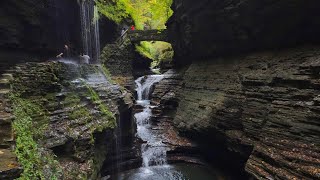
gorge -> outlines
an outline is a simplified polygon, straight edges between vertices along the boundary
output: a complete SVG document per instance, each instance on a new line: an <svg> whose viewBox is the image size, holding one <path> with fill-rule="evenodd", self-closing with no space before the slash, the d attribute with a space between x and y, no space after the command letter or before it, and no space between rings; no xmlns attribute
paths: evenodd
<svg viewBox="0 0 320 180"><path fill-rule="evenodd" d="M273 1L269 0L223 1L213 0L134 1L90 0L2 0L0 7L0 179L71 179L160 180L261 179L320 179L320 39L318 35L320 31L320 2L313 0L304 1L290 0ZM121 30L133 24L139 29L121 36ZM171 42L172 49L166 45L154 43L158 40ZM159 59L157 72L149 67ZM88 62L80 61L79 55L91 57ZM173 48L174 55L171 61L168 55ZM162 14L161 7L169 8ZM62 59L56 56L63 52Z"/></svg>

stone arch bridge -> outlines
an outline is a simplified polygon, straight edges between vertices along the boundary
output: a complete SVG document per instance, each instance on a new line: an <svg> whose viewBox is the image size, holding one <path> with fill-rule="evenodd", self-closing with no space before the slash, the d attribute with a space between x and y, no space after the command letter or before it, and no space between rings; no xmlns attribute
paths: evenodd
<svg viewBox="0 0 320 180"><path fill-rule="evenodd" d="M161 41L168 42L167 30L163 29L159 30L127 30L121 37L120 36L116 42L119 46L127 45L131 43L137 43L143 41Z"/></svg>

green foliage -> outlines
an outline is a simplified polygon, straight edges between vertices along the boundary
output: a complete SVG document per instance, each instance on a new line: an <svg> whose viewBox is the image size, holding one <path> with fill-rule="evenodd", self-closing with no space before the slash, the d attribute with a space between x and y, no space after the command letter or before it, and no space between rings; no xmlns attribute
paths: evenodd
<svg viewBox="0 0 320 180"><path fill-rule="evenodd" d="M97 131L101 131L107 127L110 128L115 128L116 126L116 119L112 112L109 109L105 104L103 104L98 94L91 87L86 84L85 85L90 93L90 97L93 102L94 100L94 103L97 103L99 109L102 117L107 120L107 122L103 124L105 124L105 126L97 126Z"/></svg>
<svg viewBox="0 0 320 180"><path fill-rule="evenodd" d="M66 93L66 98L64 100L64 104L68 104L68 106L76 105L80 103L81 102L81 98L75 93L68 93L67 95Z"/></svg>
<svg viewBox="0 0 320 180"><path fill-rule="evenodd" d="M38 105L34 103L29 100L20 98L18 95L11 94L10 98L13 103L13 113L15 116L15 120L13 123L13 127L16 134L16 148L15 152L21 165L23 166L24 171L19 179L23 180L36 179L58 179L58 176L61 172L58 161L55 160L55 156L49 153L43 152L42 153L34 137L40 134L43 134L43 129L36 126L34 120L35 117L46 117L44 112L42 108ZM51 174L43 174L49 167Z"/></svg>
<svg viewBox="0 0 320 180"><path fill-rule="evenodd" d="M128 18L129 17L129 13L127 12L125 4L121 1L117 0L95 0L96 4L97 7L99 12L107 17L117 23L120 23L124 18Z"/></svg>
<svg viewBox="0 0 320 180"><path fill-rule="evenodd" d="M166 28L165 24L169 18L173 13L170 7L173 1L174 0L110 0L96 0L98 7L100 12L105 15L110 19L118 23L119 23L124 19L130 17L132 18L137 29L143 30L144 29L164 29ZM171 47L170 43L158 42L153 43L149 42L143 42L137 47L137 51L141 54L155 61L154 65L158 64L160 61L167 60L167 58L173 58L167 54L163 54L163 51Z"/></svg>
<svg viewBox="0 0 320 180"><path fill-rule="evenodd" d="M141 45L136 47L136 48L139 53L148 58L153 59L152 67L154 67L158 65L161 62L171 61L173 57L174 53L173 52L172 47L170 43L162 42L156 41L158 42L150 42L144 41L139 44Z"/></svg>
<svg viewBox="0 0 320 180"><path fill-rule="evenodd" d="M102 64L101 67L102 72L107 79L112 83L113 82L111 77L112 77L111 73L110 73L109 69L106 68L104 64Z"/></svg>
<svg viewBox="0 0 320 180"><path fill-rule="evenodd" d="M92 120L91 114L90 113L87 108L83 107L81 107L79 108L74 110L69 113L69 117L71 120L75 120L81 118L86 118L88 120Z"/></svg>
<svg viewBox="0 0 320 180"><path fill-rule="evenodd" d="M95 69L95 73L100 74L98 73L102 73L105 77L110 83L113 83L112 76L109 70L109 69L106 68L104 64L103 64L99 66L95 66L94 71Z"/></svg>

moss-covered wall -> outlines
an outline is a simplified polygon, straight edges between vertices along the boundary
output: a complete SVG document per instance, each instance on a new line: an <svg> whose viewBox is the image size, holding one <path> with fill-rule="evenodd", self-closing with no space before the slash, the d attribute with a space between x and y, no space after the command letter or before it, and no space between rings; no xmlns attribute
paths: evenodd
<svg viewBox="0 0 320 180"><path fill-rule="evenodd" d="M123 111L129 110L132 104L126 97L131 95L120 89L119 86L111 84L106 78L98 83L92 83L89 79L92 74L105 76L99 71L99 67L94 65L68 65L56 62L50 62L46 63L34 63L20 64L12 70L13 74L13 79L11 82L11 92L9 97L12 104L12 109L16 119L12 122L16 139L16 148L15 152L24 171L21 176L21 179L98 179L102 165L106 156L106 146L111 146L113 141L112 133L106 133L107 131L112 132L116 126L116 120L120 115L119 108Z"/></svg>

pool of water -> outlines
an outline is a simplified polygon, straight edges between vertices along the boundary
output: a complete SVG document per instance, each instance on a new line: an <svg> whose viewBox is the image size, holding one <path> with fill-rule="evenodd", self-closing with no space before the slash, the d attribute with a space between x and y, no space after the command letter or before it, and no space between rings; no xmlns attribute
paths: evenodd
<svg viewBox="0 0 320 180"><path fill-rule="evenodd" d="M214 169L199 165L182 163L180 164L158 166L142 167L138 169L135 169L127 171L121 173L115 177L115 180L222 180L224 179L218 171Z"/></svg>

